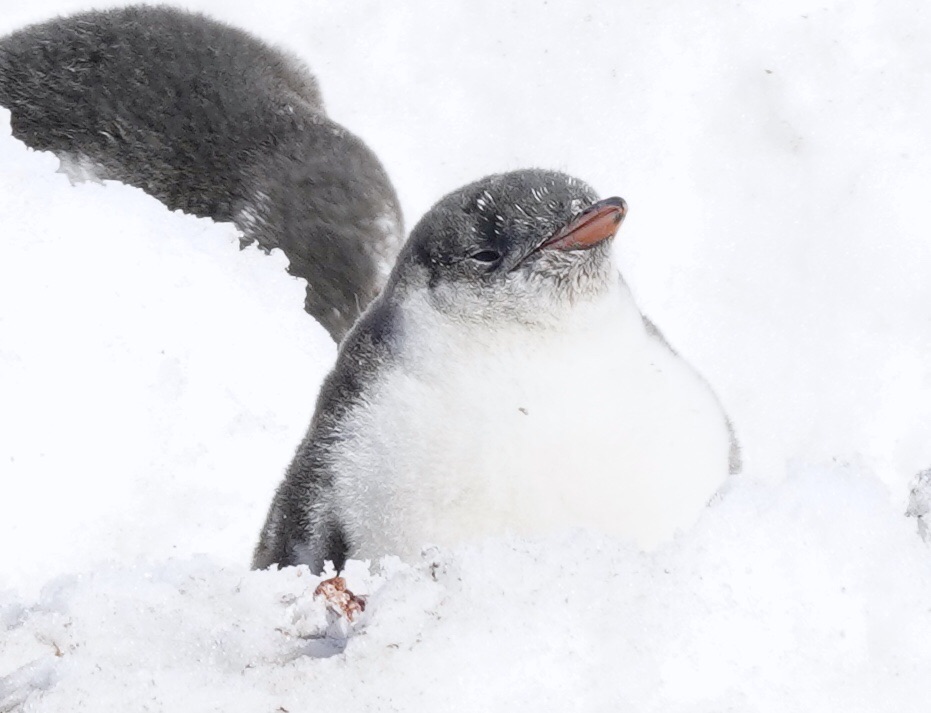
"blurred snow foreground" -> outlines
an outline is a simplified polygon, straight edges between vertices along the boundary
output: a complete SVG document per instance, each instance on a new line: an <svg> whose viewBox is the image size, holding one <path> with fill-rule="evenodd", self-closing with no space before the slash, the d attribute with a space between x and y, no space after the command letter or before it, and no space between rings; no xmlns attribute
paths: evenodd
<svg viewBox="0 0 931 713"><path fill-rule="evenodd" d="M780 487L743 481L683 538L649 556L596 534L580 533L536 541L497 539L451 551L427 551L421 564L351 562L347 575L353 590L370 595L364 616L352 627L334 619L311 594L320 580L302 568L252 572L204 557L106 566L87 573L53 578L35 600L7 594L1 605L0 710L58 711L73 710L257 711L364 710L482 710L843 711L918 710L925 699L931 623L927 605L931 568L927 549L875 481L849 469L797 473Z"/></svg>
<svg viewBox="0 0 931 713"><path fill-rule="evenodd" d="M70 186L51 156L30 152L9 137L9 113L0 110L0 543L0 711L303 711L336 706L352 710L660 710L665 711L922 710L931 653L931 557L904 508L864 466L793 467L786 483L766 484L747 473L707 510L696 526L651 554L594 533L576 532L533 541L501 537L450 550L427 549L420 562L351 562L346 574L351 590L369 596L366 611L354 625L338 619L311 595L320 580L302 568L252 573L246 563L272 492L310 417L317 386L333 358L333 344L302 310L303 288L284 272L283 259L239 250L234 229L170 212L140 191L112 183Z"/></svg>

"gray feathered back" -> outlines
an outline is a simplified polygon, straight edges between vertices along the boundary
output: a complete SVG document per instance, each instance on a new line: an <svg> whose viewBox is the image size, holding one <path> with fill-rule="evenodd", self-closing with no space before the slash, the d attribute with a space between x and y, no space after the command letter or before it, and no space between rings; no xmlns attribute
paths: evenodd
<svg viewBox="0 0 931 713"><path fill-rule="evenodd" d="M100 12L88 12L31 26L0 39L0 104L11 110L14 135L35 149L52 151L67 159L90 160L99 176L138 186L171 207L222 221L234 221L244 232L244 243L256 241L265 251L280 247L290 260L290 272L309 281L306 307L339 341L360 311L377 293L403 237L403 227L397 197L378 159L359 139L326 117L316 81L299 60L239 30L197 14L161 6L136 6Z"/></svg>

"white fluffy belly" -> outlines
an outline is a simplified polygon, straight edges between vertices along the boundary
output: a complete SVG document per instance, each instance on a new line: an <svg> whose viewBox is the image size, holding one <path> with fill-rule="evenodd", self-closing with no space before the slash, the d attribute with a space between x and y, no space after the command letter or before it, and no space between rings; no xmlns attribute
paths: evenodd
<svg viewBox="0 0 931 713"><path fill-rule="evenodd" d="M652 547L692 521L727 476L729 438L723 414L712 392L690 367L647 333L627 294L615 293L596 305L574 311L572 323L559 330L514 329L494 335L470 333L461 327L429 325L430 340L417 341L400 366L386 374L351 429L358 435L341 455L335 494L356 556L365 557L388 551L411 557L427 544L448 544L501 532L532 534L582 526L635 539L641 546ZM424 324L434 317L424 315L414 323Z"/></svg>

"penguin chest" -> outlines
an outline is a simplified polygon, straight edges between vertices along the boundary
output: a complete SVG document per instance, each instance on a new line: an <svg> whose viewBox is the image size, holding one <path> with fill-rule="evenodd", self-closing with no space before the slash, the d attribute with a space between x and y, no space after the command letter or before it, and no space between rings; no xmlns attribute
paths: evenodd
<svg viewBox="0 0 931 713"><path fill-rule="evenodd" d="M357 557L389 552L411 557L427 544L445 545L504 532L531 535L584 526L634 539L643 546L653 546L692 521L726 476L729 440L723 416L713 395L690 367L645 332L638 315L608 315L614 320L554 333L503 332L492 340L450 339L420 358L404 361L387 375L362 412L345 472L354 474L337 482L336 491L353 516L346 524Z"/></svg>

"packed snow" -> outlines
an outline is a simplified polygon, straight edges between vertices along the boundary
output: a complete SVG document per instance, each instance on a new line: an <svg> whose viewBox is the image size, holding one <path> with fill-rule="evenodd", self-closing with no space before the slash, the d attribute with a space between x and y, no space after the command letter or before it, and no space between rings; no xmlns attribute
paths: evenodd
<svg viewBox="0 0 931 713"><path fill-rule="evenodd" d="M171 212L140 191L109 182L71 185L52 156L30 151L10 137L9 112L0 115L0 711L306 711L337 707L350 710L924 711L931 651L931 555L907 509L914 476L931 464L931 216L924 209L931 155L931 14L916 0L894 3L577 2L363 3L201 2L186 5L246 28L303 56L318 75L330 114L370 143L394 180L410 225L444 192L493 171L536 165L567 170L631 206L616 246L619 263L642 308L718 391L743 443L745 470L690 529L652 553L587 530L525 540L504 535L451 550L427 548L419 561L350 562L349 588L369 598L363 618L350 626L311 596L320 579L301 568L252 573L247 564L270 497L309 421L318 384L334 360L335 346L303 310L303 285L286 274L284 256L239 249L234 228ZM85 0L43 0L4 9L0 31L87 7Z"/></svg>
<svg viewBox="0 0 931 713"><path fill-rule="evenodd" d="M4 497L0 501L4 548L0 548L0 586L18 586L43 580L57 571L81 571L101 560L206 552L242 562L263 520L260 503L267 503L311 415L316 391L336 350L325 331L302 311L304 287L285 272L287 261L279 252L268 257L253 247L241 252L235 228L169 211L142 191L115 183L70 185L53 155L34 153L10 137L9 112L0 108L2 185L3 259L0 263L0 378Z"/></svg>

